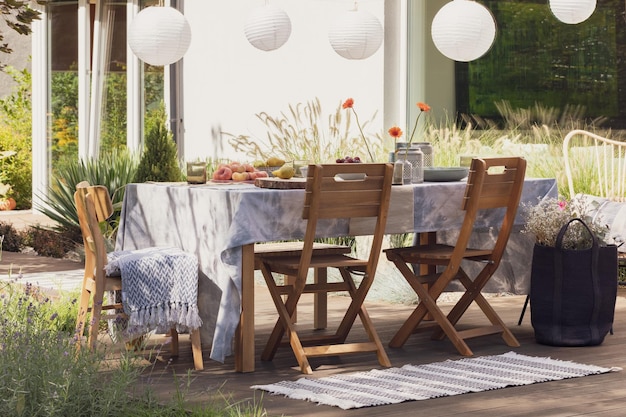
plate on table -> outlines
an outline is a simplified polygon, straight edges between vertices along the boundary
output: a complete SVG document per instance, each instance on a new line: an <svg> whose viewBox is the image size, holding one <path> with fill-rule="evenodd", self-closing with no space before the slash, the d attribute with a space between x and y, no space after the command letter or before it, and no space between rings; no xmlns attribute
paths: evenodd
<svg viewBox="0 0 626 417"><path fill-rule="evenodd" d="M431 182L440 182L459 181L464 178L468 176L469 168L465 167L424 167L424 181Z"/></svg>

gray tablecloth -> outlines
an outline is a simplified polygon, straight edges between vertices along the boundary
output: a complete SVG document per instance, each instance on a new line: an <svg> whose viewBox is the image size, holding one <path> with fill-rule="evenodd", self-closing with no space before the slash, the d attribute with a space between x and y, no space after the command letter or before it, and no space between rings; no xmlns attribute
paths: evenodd
<svg viewBox="0 0 626 417"><path fill-rule="evenodd" d="M203 323L202 343L211 343L211 359L223 362L225 357L232 354L232 343L241 310L241 246L250 243L303 238L306 223L301 219L304 190L270 190L255 187L249 184L222 184L188 185L184 183L145 183L126 186L123 210L117 237L116 250L128 250L151 246L175 246L198 256L200 271L198 305ZM456 230L464 218L460 206L465 186L464 182L426 183L414 186L393 186L388 233ZM526 180L522 200L527 203L535 203L544 198L557 196L556 180L552 179ZM346 220L320 223L319 236L342 236L352 234L367 233L368 225L351 224ZM495 213L478 220L478 224L487 230L499 216ZM515 223L524 224L520 216Z"/></svg>

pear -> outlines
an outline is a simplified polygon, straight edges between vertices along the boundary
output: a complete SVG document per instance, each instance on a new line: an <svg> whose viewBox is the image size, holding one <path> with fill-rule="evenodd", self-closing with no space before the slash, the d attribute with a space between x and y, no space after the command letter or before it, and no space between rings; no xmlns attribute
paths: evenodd
<svg viewBox="0 0 626 417"><path fill-rule="evenodd" d="M281 159L277 157L271 157L266 161L266 165L269 166L281 166L285 164L285 160Z"/></svg>
<svg viewBox="0 0 626 417"><path fill-rule="evenodd" d="M285 164L286 165L281 166L279 169L272 172L272 175L279 178L284 179L288 179L292 178L295 174L295 170L293 166Z"/></svg>

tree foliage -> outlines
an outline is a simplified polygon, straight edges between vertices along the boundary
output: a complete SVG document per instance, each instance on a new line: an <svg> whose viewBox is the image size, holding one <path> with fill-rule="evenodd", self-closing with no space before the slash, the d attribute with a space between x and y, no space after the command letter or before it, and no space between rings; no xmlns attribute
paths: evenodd
<svg viewBox="0 0 626 417"><path fill-rule="evenodd" d="M7 27L22 35L27 35L31 33L31 23L35 20L40 20L40 12L31 8L29 5L30 1L26 0L0 0L0 13L5 22ZM9 47L8 43L4 41L4 34L0 30L0 52L10 54L13 50ZM46 4L48 0L37 0L37 4ZM4 68L4 65L0 63L0 68Z"/></svg>
<svg viewBox="0 0 626 417"><path fill-rule="evenodd" d="M135 179L135 182L157 181L174 182L182 180L182 174L178 160L176 144L172 139L172 135L166 126L167 117L163 103L159 108L152 112L148 118L146 124L146 129L145 148L141 158Z"/></svg>

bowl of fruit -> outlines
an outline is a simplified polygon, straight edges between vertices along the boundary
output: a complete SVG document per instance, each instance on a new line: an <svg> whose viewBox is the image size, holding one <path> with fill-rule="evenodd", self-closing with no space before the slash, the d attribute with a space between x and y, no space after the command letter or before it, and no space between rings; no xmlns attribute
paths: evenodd
<svg viewBox="0 0 626 417"><path fill-rule="evenodd" d="M338 174L336 179L340 181L355 181L362 180L366 177L364 173L344 173L342 174ZM359 156L347 156L345 157L336 159L336 163L350 163L348 164L357 163L363 163Z"/></svg>
<svg viewBox="0 0 626 417"><path fill-rule="evenodd" d="M212 175L212 182L253 182L257 178L268 177L268 173L256 169L251 164L236 162L231 162L227 164L220 164Z"/></svg>

